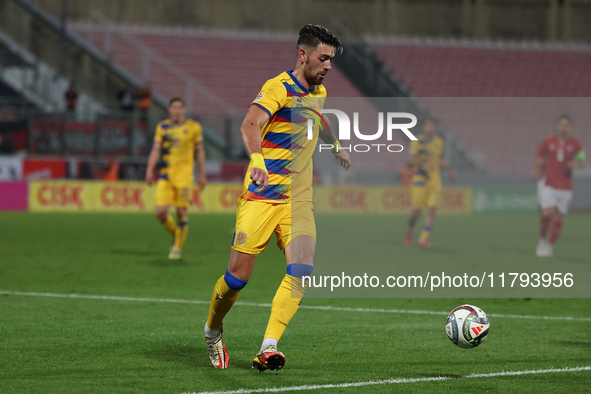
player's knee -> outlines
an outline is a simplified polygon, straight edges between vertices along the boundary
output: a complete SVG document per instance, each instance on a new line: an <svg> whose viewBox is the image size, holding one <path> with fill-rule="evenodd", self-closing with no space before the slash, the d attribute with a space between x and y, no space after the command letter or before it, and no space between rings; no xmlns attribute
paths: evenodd
<svg viewBox="0 0 591 394"><path fill-rule="evenodd" d="M185 222L188 221L188 213L186 208L178 208L177 210L178 219Z"/></svg>
<svg viewBox="0 0 591 394"><path fill-rule="evenodd" d="M287 275L289 275L293 277L301 279L304 277L310 277L314 269L314 266L306 264L304 264L292 263L287 266Z"/></svg>
<svg viewBox="0 0 591 394"><path fill-rule="evenodd" d="M247 280L245 281L238 278L233 275L227 270L226 271L226 275L225 273L224 279L229 288L233 290L240 290L242 289L246 286L248 282Z"/></svg>
<svg viewBox="0 0 591 394"><path fill-rule="evenodd" d="M157 209L155 213L156 218L161 222L165 222L167 218L167 210L163 210Z"/></svg>

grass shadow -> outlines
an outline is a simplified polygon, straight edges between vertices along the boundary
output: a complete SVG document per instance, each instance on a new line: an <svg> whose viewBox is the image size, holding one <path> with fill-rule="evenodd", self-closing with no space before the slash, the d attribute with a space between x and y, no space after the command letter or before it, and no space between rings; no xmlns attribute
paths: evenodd
<svg viewBox="0 0 591 394"><path fill-rule="evenodd" d="M159 254L161 252L143 250L133 249L114 249L107 252L110 254L120 255L137 256L155 256Z"/></svg>
<svg viewBox="0 0 591 394"><path fill-rule="evenodd" d="M143 355L149 358L185 365L191 367L212 367L207 356L207 351L204 343L203 347L189 346L167 346L156 348L144 353Z"/></svg>
<svg viewBox="0 0 591 394"><path fill-rule="evenodd" d="M183 267L187 267L189 264L182 259L178 260L171 260L162 258L160 259L153 260L146 263L154 267L167 268Z"/></svg>
<svg viewBox="0 0 591 394"><path fill-rule="evenodd" d="M203 346L174 346L170 345L157 348L144 353L143 355L149 358L179 364L185 365L189 367L204 368L210 368L215 369L211 365L208 357L206 347L204 342ZM230 361L233 368L244 369L250 369L252 364L252 359L241 357L234 352Z"/></svg>
<svg viewBox="0 0 591 394"><path fill-rule="evenodd" d="M574 347L580 349L582 348L587 350L591 350L591 342L581 341L555 341L554 343L560 346L569 347Z"/></svg>

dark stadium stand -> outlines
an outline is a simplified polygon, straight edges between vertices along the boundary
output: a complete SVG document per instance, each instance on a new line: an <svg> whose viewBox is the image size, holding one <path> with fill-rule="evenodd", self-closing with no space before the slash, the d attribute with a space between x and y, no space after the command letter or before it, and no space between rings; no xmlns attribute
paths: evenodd
<svg viewBox="0 0 591 394"><path fill-rule="evenodd" d="M502 44L486 42L472 42L448 40L438 40L370 37L368 40L377 52L412 89L418 96L425 97L587 97L591 91L591 75L588 71L591 67L591 46L544 45L536 44Z"/></svg>
<svg viewBox="0 0 591 394"><path fill-rule="evenodd" d="M488 172L499 174L526 174L529 170L535 146L544 138L546 131L554 125L556 116L562 113L570 113L574 121L573 135L586 146L591 146L591 117L588 110L591 100L582 98L591 93L591 47L582 45L578 46L473 42L464 41L367 37L375 50L448 127ZM523 152L523 146L529 146L530 150Z"/></svg>

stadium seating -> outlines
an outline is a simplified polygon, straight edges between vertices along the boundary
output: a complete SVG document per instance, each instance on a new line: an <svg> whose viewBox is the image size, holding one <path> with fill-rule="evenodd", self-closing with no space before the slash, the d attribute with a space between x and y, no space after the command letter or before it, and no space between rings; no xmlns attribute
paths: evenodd
<svg viewBox="0 0 591 394"><path fill-rule="evenodd" d="M193 29L133 27L115 27L112 31L110 54L113 60L138 76L142 75L145 58L139 47L129 42L129 36L137 40L200 83L214 95L216 95L240 114L245 112L249 104L266 80L295 65L295 36L290 34L258 33L223 31L215 32ZM150 81L155 90L169 97L185 94L185 82L170 70L153 60L150 64ZM327 89L332 97L362 97L361 93L354 87L338 69L333 68L326 82ZM104 28L100 25L76 23L71 25L71 29L98 48L103 50L105 39ZM219 114L220 110L219 106L213 105L208 98L195 96L195 112L202 114Z"/></svg>
<svg viewBox="0 0 591 394"><path fill-rule="evenodd" d="M110 53L112 59L136 75L142 75L145 58L141 51L141 47L130 42L129 36L141 43L202 84L211 92L233 107L240 116L244 113L266 80L295 65L295 43L297 36L289 34L250 32L214 31L191 29L117 26L112 29ZM352 103L356 111L375 113L372 106L338 68L333 67L324 84L331 98L362 98L361 102ZM150 61L150 82L155 90L168 97L184 95L186 86L184 81L161 62ZM394 170L402 168L406 155L388 155L386 159L381 155L364 154L357 162L356 169L374 169ZM75 23L70 29L101 50L105 47L105 30L101 25ZM220 107L196 93L193 97L193 109L220 133L223 127L217 127L209 115L221 115ZM365 130L377 127L377 120L372 118ZM392 143L403 143L399 138Z"/></svg>
<svg viewBox="0 0 591 394"><path fill-rule="evenodd" d="M544 138L547 130L553 126L557 115L561 113L570 113L574 121L573 136L581 140L584 146L591 146L591 117L588 110L591 100L583 98L591 93L591 51L589 46L578 46L505 43L501 44L447 40L412 39L391 37L366 37L375 50L448 127L490 173L523 174L529 171L536 145ZM527 146L529 150L523 152L523 146Z"/></svg>
<svg viewBox="0 0 591 394"><path fill-rule="evenodd" d="M570 113L576 123L572 134L581 140L585 146L591 146L591 119L585 109L588 102L584 98L591 89L591 52L588 47L545 44L521 44L399 38L395 37L365 37L375 50L428 106L488 172L502 174L524 174L528 172L536 145L541 141L559 113ZM194 89L193 110L202 115L224 115L224 106L233 108L236 114L242 114L264 81L294 63L293 43L296 37L283 33L216 31L193 29L115 26L111 28L110 53L112 59L139 77L146 74L146 48L203 85L205 92ZM150 82L155 90L168 97L186 94L186 83L183 78L152 56L149 65ZM362 97L361 93L337 68L333 68L325 84L331 97ZM97 24L75 23L70 28L101 50L105 48L105 28ZM365 154L360 168L400 169L406 155L375 161ZM129 37L140 42L140 46L129 41ZM517 147L523 144L528 147L527 151ZM520 144L509 143L518 139ZM476 99L463 100L463 96ZM405 143L399 139L392 143Z"/></svg>

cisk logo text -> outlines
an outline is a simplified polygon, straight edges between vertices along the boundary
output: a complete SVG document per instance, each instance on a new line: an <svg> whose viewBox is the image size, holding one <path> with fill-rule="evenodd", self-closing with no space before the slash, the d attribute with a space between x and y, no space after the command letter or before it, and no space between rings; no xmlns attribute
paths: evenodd
<svg viewBox="0 0 591 394"><path fill-rule="evenodd" d="M353 133L357 139L365 141L378 141L384 133L384 128L386 131L386 141L392 141L394 130L400 130L411 140L418 140L410 130L417 124L417 117L411 113L399 112L378 113L378 131L372 134L364 134L359 129L359 112L353 112ZM372 144L352 144L346 145L345 141L351 140L351 122L349 117L344 111L333 109L322 109L321 114L333 114L337 117L338 123L338 139L342 146L339 150L353 151L361 153L368 152L374 150L378 152L383 151L394 153L403 151L403 146L399 144L371 143ZM310 141L313 137L314 123L314 119L308 119L307 137ZM319 144L319 151L330 150L335 146L331 144ZM407 119L411 122L403 123L397 123L401 119Z"/></svg>

